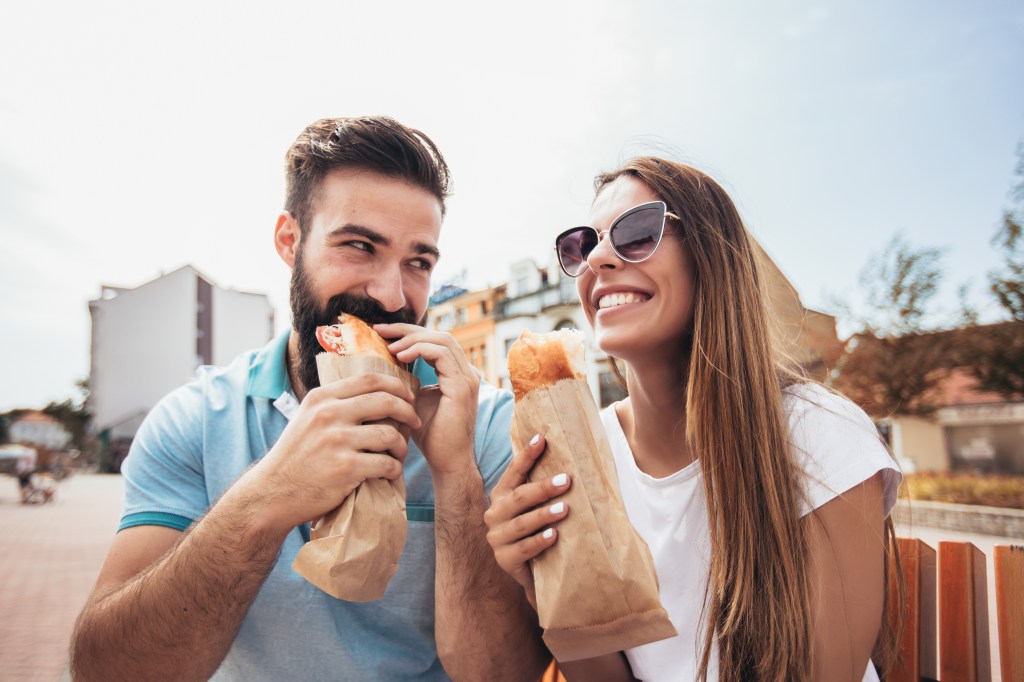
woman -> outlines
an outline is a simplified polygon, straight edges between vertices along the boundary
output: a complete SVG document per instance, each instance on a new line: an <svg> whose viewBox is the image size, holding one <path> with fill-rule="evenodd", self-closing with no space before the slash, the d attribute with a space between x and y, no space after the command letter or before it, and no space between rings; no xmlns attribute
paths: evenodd
<svg viewBox="0 0 1024 682"><path fill-rule="evenodd" d="M581 302L600 349L624 364L628 397L602 411L628 516L654 554L662 601L680 635L600 659L558 664L568 680L878 680L869 658L884 669L892 657L894 639L886 612L888 560L898 560L889 518L901 476L866 415L849 402L787 370L773 353L752 243L730 198L711 178L688 166L645 156L597 178L589 225L562 233L556 247L563 270L576 279ZM525 475L544 449L543 433L517 455L494 492L486 519L497 562L518 581L535 604L528 561L558 542L557 522L572 512L559 496L571 486L563 478L526 484Z"/></svg>

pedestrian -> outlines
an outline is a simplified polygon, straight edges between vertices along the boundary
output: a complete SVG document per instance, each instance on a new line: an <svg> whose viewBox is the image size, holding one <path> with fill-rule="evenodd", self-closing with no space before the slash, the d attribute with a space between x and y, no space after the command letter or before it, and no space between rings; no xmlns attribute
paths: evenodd
<svg viewBox="0 0 1024 682"><path fill-rule="evenodd" d="M901 475L869 418L851 402L786 368L770 344L769 322L752 242L729 196L711 177L689 166L653 157L639 157L598 178L588 226L570 229L556 238L556 251L566 275L576 277L580 300L599 347L623 365L628 397L602 410L602 420L613 454L622 496L630 520L653 553L661 599L679 635L597 659L558 663L568 680L878 680L872 661L885 670L895 645L886 611L888 562L896 550L891 519ZM517 454L494 491L487 519L490 542L500 565L518 580L533 603L533 579L527 561L557 545L559 521L574 512L562 498L572 481L526 482L526 474L544 449L543 433Z"/></svg>
<svg viewBox="0 0 1024 682"><path fill-rule="evenodd" d="M37 490L33 483L33 478L37 465L37 452L34 448L22 445L20 454L16 460L15 467L15 472L18 479L20 497L22 505L34 502Z"/></svg>
<svg viewBox="0 0 1024 682"><path fill-rule="evenodd" d="M147 416L124 463L125 513L93 592L78 621L72 643L72 669L76 679L380 680L537 679L550 658L541 643L535 617L515 583L497 566L486 542L485 496L508 464L511 395L483 383L450 335L422 328L449 183L449 170L432 140L386 116L318 120L301 132L286 154L286 199L274 231L275 249L292 271L290 294L292 328L260 350L244 354L227 368L203 368L195 381L170 393ZM407 493L408 535L398 570L381 600L355 604L333 598L302 579L291 565L309 534L309 522L334 509L365 479L403 477ZM318 388L315 327L335 322L342 311L363 318L390 342L390 351L427 383L417 396L391 376L362 374ZM409 445L393 426L366 423L387 418L413 429Z"/></svg>

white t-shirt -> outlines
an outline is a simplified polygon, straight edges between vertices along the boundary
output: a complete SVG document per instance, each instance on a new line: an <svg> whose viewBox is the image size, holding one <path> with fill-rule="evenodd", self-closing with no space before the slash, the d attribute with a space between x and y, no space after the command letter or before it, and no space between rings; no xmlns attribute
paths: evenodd
<svg viewBox="0 0 1024 682"><path fill-rule="evenodd" d="M654 478L639 470L612 405L602 410L601 417L615 460L624 505L632 524L650 547L656 568L661 599L678 633L676 637L630 649L625 652L636 678L649 682L692 682L696 677L702 645L701 616L710 559L709 526L700 464L698 460L665 478ZM783 399L796 457L806 474L807 504L801 503L801 517L882 471L886 515L894 508L902 475L878 437L875 426L859 407L813 383L786 388ZM717 650L712 652L708 680L718 680ZM863 680L877 682L878 678L870 663Z"/></svg>

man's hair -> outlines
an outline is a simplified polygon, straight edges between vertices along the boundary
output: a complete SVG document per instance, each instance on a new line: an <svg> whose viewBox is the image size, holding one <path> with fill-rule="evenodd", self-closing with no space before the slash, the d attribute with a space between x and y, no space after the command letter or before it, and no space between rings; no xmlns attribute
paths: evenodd
<svg viewBox="0 0 1024 682"><path fill-rule="evenodd" d="M285 208L298 222L303 235L315 209L324 177L334 169L357 169L375 172L388 177L403 180L432 194L440 201L443 216L451 182L449 169L437 147L426 135L385 116L322 118L306 127L289 148L285 158L286 186Z"/></svg>

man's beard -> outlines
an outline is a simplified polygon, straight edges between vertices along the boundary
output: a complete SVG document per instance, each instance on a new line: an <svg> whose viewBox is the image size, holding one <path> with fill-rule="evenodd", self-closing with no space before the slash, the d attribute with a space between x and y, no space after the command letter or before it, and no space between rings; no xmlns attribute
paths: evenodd
<svg viewBox="0 0 1024 682"><path fill-rule="evenodd" d="M293 330L298 334L298 357L290 359L293 375L302 384L299 389L308 391L320 385L315 356L323 350L315 334L317 327L337 323L340 313L346 313L356 316L370 325L381 323L417 323L415 312L408 306L394 312L388 312L373 298L346 293L339 294L331 298L323 308L318 307L303 262L301 248L297 255L291 278L290 297Z"/></svg>

